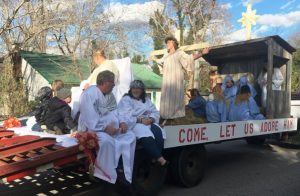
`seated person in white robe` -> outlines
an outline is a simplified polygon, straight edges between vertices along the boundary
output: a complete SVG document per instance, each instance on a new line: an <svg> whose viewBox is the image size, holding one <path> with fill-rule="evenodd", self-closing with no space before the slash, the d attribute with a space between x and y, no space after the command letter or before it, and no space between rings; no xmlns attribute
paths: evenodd
<svg viewBox="0 0 300 196"><path fill-rule="evenodd" d="M115 98L111 92L114 86L114 74L109 71L103 71L98 74L97 79L97 86L93 85L91 86L83 92L80 98L80 107L79 105L80 113L78 130L83 131L87 130L96 132L99 142L100 150L98 151L95 163L95 169L94 176L111 183L115 183L117 179L117 173L116 169L120 158L122 156L124 174L127 181L131 183L132 179L132 175L136 140L133 131L128 131L126 123L119 123L117 111L117 106Z"/></svg>
<svg viewBox="0 0 300 196"><path fill-rule="evenodd" d="M240 88L240 92L239 93L236 97L231 103L229 109L228 120L231 121L235 121L254 120L262 120L266 118L260 113L260 110L256 103L254 99L251 95L251 91L249 85L245 85Z"/></svg>
<svg viewBox="0 0 300 196"><path fill-rule="evenodd" d="M124 122L128 125L129 129L133 131L143 147L146 153L152 158L156 160L163 167L167 162L162 155L163 143L164 143L162 129L158 125L160 115L154 104L151 101L146 95L144 83L139 80L135 80L131 82L129 91L120 101L118 105L118 110L120 117L120 122Z"/></svg>

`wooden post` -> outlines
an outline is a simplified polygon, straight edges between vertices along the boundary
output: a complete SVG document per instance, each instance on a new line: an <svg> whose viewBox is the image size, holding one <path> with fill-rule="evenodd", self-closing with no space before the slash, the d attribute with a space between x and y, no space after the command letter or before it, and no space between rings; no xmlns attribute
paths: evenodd
<svg viewBox="0 0 300 196"><path fill-rule="evenodd" d="M268 54L267 52L268 57L267 76L267 102L266 117L269 118L273 118L274 116L274 107L273 102L274 104L273 97L272 88L272 84L273 66L273 39L271 38L267 41L268 49Z"/></svg>
<svg viewBox="0 0 300 196"><path fill-rule="evenodd" d="M286 101L288 101L288 103L286 105L286 110L285 110L287 114L288 114L290 115L286 117L290 117L291 111L291 84L292 68L292 54L289 54L289 60L286 64L287 68L286 66L286 78L285 76L286 82Z"/></svg>

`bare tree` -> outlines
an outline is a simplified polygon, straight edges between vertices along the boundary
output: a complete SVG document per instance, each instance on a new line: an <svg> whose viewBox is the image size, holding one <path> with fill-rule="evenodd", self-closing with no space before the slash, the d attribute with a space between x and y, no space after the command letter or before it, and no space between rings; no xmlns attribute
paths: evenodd
<svg viewBox="0 0 300 196"><path fill-rule="evenodd" d="M113 44L121 42L126 39L124 36L122 27L117 23L111 23L110 19L111 15L107 12L104 12L104 2L96 0L84 1L76 0L78 1L70 1L66 6L65 2L58 2L55 9L51 10L52 17L55 18L56 23L64 24L63 25L52 29L51 34L51 43L64 55L70 56L73 60L73 69L67 71L76 73L83 79L76 61L77 57L90 59L92 53L92 49L96 42L99 48L106 49L106 53L109 53L117 47L112 47Z"/></svg>
<svg viewBox="0 0 300 196"><path fill-rule="evenodd" d="M219 44L222 42L221 38L229 32L230 28L229 18L230 16L228 12L222 5L218 4L216 0L205 0L203 1L189 0L185 2L185 9L186 15L188 19L188 35L186 39L186 44L191 44L195 42L197 43L203 41L208 41L212 44Z"/></svg>
<svg viewBox="0 0 300 196"><path fill-rule="evenodd" d="M153 40L154 44L154 49L157 50L163 48L163 41L166 36L171 34L171 30L170 28L173 24L174 26L174 21L167 17L163 12L164 11L157 10L153 13L155 14L150 18L149 24L151 28L151 36Z"/></svg>
<svg viewBox="0 0 300 196"><path fill-rule="evenodd" d="M222 35L228 33L230 25L229 22L229 18L230 16L228 12L222 5L218 4L216 0L204 0L200 1L196 0L172 0L167 2L161 1L165 3L165 7L163 11L159 15L155 13L152 18L155 23L155 27L161 28L161 32L163 32L167 25L169 30L179 29L180 33L180 44L183 45L197 43L205 41L208 41L214 44L222 42ZM173 21L168 23L163 23L160 18L164 18L164 21ZM152 27L153 32L153 24Z"/></svg>
<svg viewBox="0 0 300 196"><path fill-rule="evenodd" d="M291 44L298 49L300 48L300 35L299 37L300 33L300 28L298 29L294 32L289 35L288 39Z"/></svg>
<svg viewBox="0 0 300 196"><path fill-rule="evenodd" d="M0 41L2 44L2 52L4 56L4 69L0 74L0 94L1 92L0 102L7 106L7 113L11 115L23 113L26 106L26 89L22 80L21 67L21 60L18 53L20 49L33 50L44 50L45 46L45 33L57 24L53 24L50 18L46 18L42 11L43 9L44 1L34 0L30 1L26 0L0 0Z"/></svg>
<svg viewBox="0 0 300 196"><path fill-rule="evenodd" d="M45 1L49 1L50 4L50 0L38 0L34 1L24 0L14 0L10 1L6 0L1 0L0 12L1 12L0 20L3 21L0 28L0 34L1 40L4 44L5 49L7 53L11 53L15 52L15 45L17 45L22 49L27 49L40 51L44 51L46 47L45 39L47 31L55 26L61 25L53 22L52 18L48 17L44 11Z"/></svg>

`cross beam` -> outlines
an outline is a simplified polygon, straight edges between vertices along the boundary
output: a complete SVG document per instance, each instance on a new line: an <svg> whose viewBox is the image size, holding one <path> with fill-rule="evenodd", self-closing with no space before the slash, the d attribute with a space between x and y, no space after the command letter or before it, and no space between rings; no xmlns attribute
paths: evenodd
<svg viewBox="0 0 300 196"><path fill-rule="evenodd" d="M205 42L201 43L195 44L190 45L182 46L179 48L184 51L190 51L197 50L205 48L208 48L209 46L209 44ZM166 49L162 49L160 50L156 50L151 52L150 55L151 56L157 56L162 55L168 52L167 51Z"/></svg>

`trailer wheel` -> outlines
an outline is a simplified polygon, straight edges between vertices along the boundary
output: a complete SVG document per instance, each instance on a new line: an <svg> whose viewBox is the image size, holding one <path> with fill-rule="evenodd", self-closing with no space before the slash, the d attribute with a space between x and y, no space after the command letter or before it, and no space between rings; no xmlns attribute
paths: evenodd
<svg viewBox="0 0 300 196"><path fill-rule="evenodd" d="M253 145L263 145L265 143L266 137L264 136L256 136L252 137L246 138L247 143Z"/></svg>
<svg viewBox="0 0 300 196"><path fill-rule="evenodd" d="M206 152L204 146L200 145L202 146L183 147L178 153L174 154L172 159L170 163L171 177L175 182L176 183L185 187L191 187L195 186L200 183L204 175L204 172L206 160Z"/></svg>
<svg viewBox="0 0 300 196"><path fill-rule="evenodd" d="M147 154L142 150L141 150L136 151L134 166L133 177L133 179L131 189L131 195L138 196L153 196L158 194L164 183L167 172L167 168L166 167L162 167L156 163L153 163Z"/></svg>

